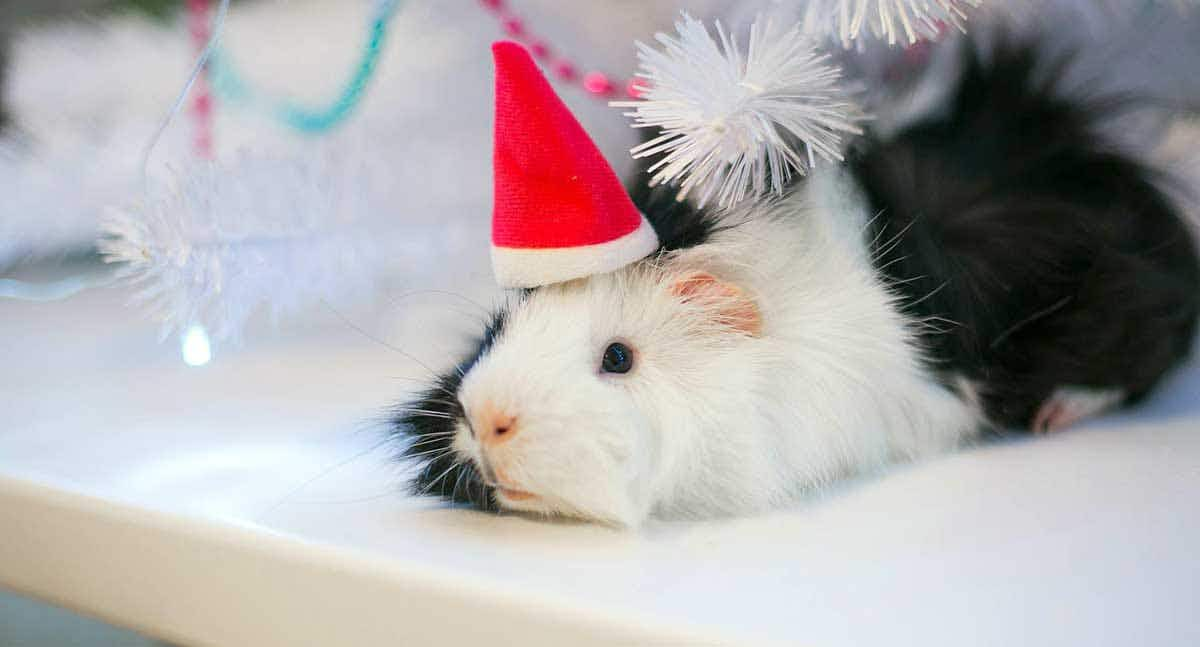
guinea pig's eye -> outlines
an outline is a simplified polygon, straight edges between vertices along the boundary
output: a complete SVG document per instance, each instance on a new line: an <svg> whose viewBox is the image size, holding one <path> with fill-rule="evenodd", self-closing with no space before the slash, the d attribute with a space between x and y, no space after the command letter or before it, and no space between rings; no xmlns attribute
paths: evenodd
<svg viewBox="0 0 1200 647"><path fill-rule="evenodd" d="M603 371L609 373L624 374L631 370L633 363L633 353L631 349L624 344L617 342L613 342L607 347L603 355L601 367Z"/></svg>

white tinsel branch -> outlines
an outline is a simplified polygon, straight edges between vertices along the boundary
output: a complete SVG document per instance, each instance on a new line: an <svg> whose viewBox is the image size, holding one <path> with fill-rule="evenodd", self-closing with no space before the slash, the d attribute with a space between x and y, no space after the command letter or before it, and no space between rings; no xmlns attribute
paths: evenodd
<svg viewBox="0 0 1200 647"><path fill-rule="evenodd" d="M741 52L735 39L717 22L715 40L703 24L685 13L676 25L678 37L657 33L661 51L638 42L638 54L646 87L640 101L613 102L613 106L633 109L634 127L662 129L660 135L632 149L635 158L664 154L650 169L653 183L678 182L681 200L692 194L701 206L714 199L725 208L751 195L781 192L793 173L804 174L818 156L827 160L842 160L843 137L860 133L861 110L842 93L841 72L797 26L781 32L770 22L756 21L751 27L747 51Z"/></svg>
<svg viewBox="0 0 1200 647"><path fill-rule="evenodd" d="M119 274L142 287L136 298L150 305L162 321L164 335L198 323L206 326L215 338L237 337L248 318L262 306L275 317L322 299L334 301L369 288L372 268L379 260L372 238L360 226L362 187L347 184L330 168L308 162L244 158L230 168L209 164L190 169L170 188L135 208L111 211L100 223L105 237L97 243L106 261L124 263Z"/></svg>
<svg viewBox="0 0 1200 647"><path fill-rule="evenodd" d="M983 0L808 0L804 10L803 28L806 33L836 39L846 48L863 34L865 27L873 35L892 45L902 42L913 45L920 37L935 38L944 27L951 27L964 32L968 9L978 8Z"/></svg>

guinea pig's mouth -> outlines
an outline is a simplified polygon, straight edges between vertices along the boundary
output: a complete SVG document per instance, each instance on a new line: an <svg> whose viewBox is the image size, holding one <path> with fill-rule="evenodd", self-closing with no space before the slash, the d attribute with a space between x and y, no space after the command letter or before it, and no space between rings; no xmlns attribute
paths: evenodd
<svg viewBox="0 0 1200 647"><path fill-rule="evenodd" d="M503 471L495 469L485 457L481 456L478 463L485 483L496 491L504 499L515 502L535 500L538 496L530 492L501 483L506 480Z"/></svg>
<svg viewBox="0 0 1200 647"><path fill-rule="evenodd" d="M514 501L525 501L537 499L537 495L521 490L507 488L502 486L496 485L495 488L498 493L505 498Z"/></svg>

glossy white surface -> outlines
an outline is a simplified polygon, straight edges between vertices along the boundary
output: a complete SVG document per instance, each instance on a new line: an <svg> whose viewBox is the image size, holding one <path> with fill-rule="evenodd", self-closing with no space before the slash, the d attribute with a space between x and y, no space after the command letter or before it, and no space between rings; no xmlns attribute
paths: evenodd
<svg viewBox="0 0 1200 647"><path fill-rule="evenodd" d="M216 347L207 366L187 366L175 339L156 346L153 326L126 305L124 292L103 288L57 303L0 302L0 498L8 542L0 542L0 582L157 635L197 642L287 642L311 626L367 644L397 633L466 642L487 621L504 635L544 638L585 631L594 638L697 638L809 644L1190 645L1200 643L1200 566L1195 547L1200 545L1200 368L1193 362L1144 407L1051 437L995 444L847 484L806 505L765 517L696 523L656 523L638 533L450 509L399 494L400 472L379 442L381 412L415 383L424 369L351 329L330 311L314 313L308 330L257 331L241 349ZM433 363L451 352L470 307L454 298L428 294L404 297L388 316L346 313L360 327ZM421 605L442 600L443 615ZM336 604L313 591L337 591Z"/></svg>

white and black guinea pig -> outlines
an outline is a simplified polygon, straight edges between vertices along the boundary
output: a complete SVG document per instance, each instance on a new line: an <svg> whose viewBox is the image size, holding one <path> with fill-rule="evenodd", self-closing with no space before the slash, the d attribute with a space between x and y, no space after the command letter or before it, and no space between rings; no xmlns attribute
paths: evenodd
<svg viewBox="0 0 1200 647"><path fill-rule="evenodd" d="M1200 306L1200 267L1189 228L1141 163L1104 145L1093 129L1098 106L1058 98L1048 83L1036 81L1033 49L1001 46L986 63L970 53L946 110L885 139L865 137L845 166L811 174L782 198L726 211L699 211L642 185L631 192L662 241L659 252L619 271L512 294L470 354L395 415L393 431L405 459L417 463L411 491L479 506L635 525L651 515L691 517L749 513L787 504L824 483L886 464L946 451L992 431L1047 431L1142 397L1191 350Z"/></svg>

